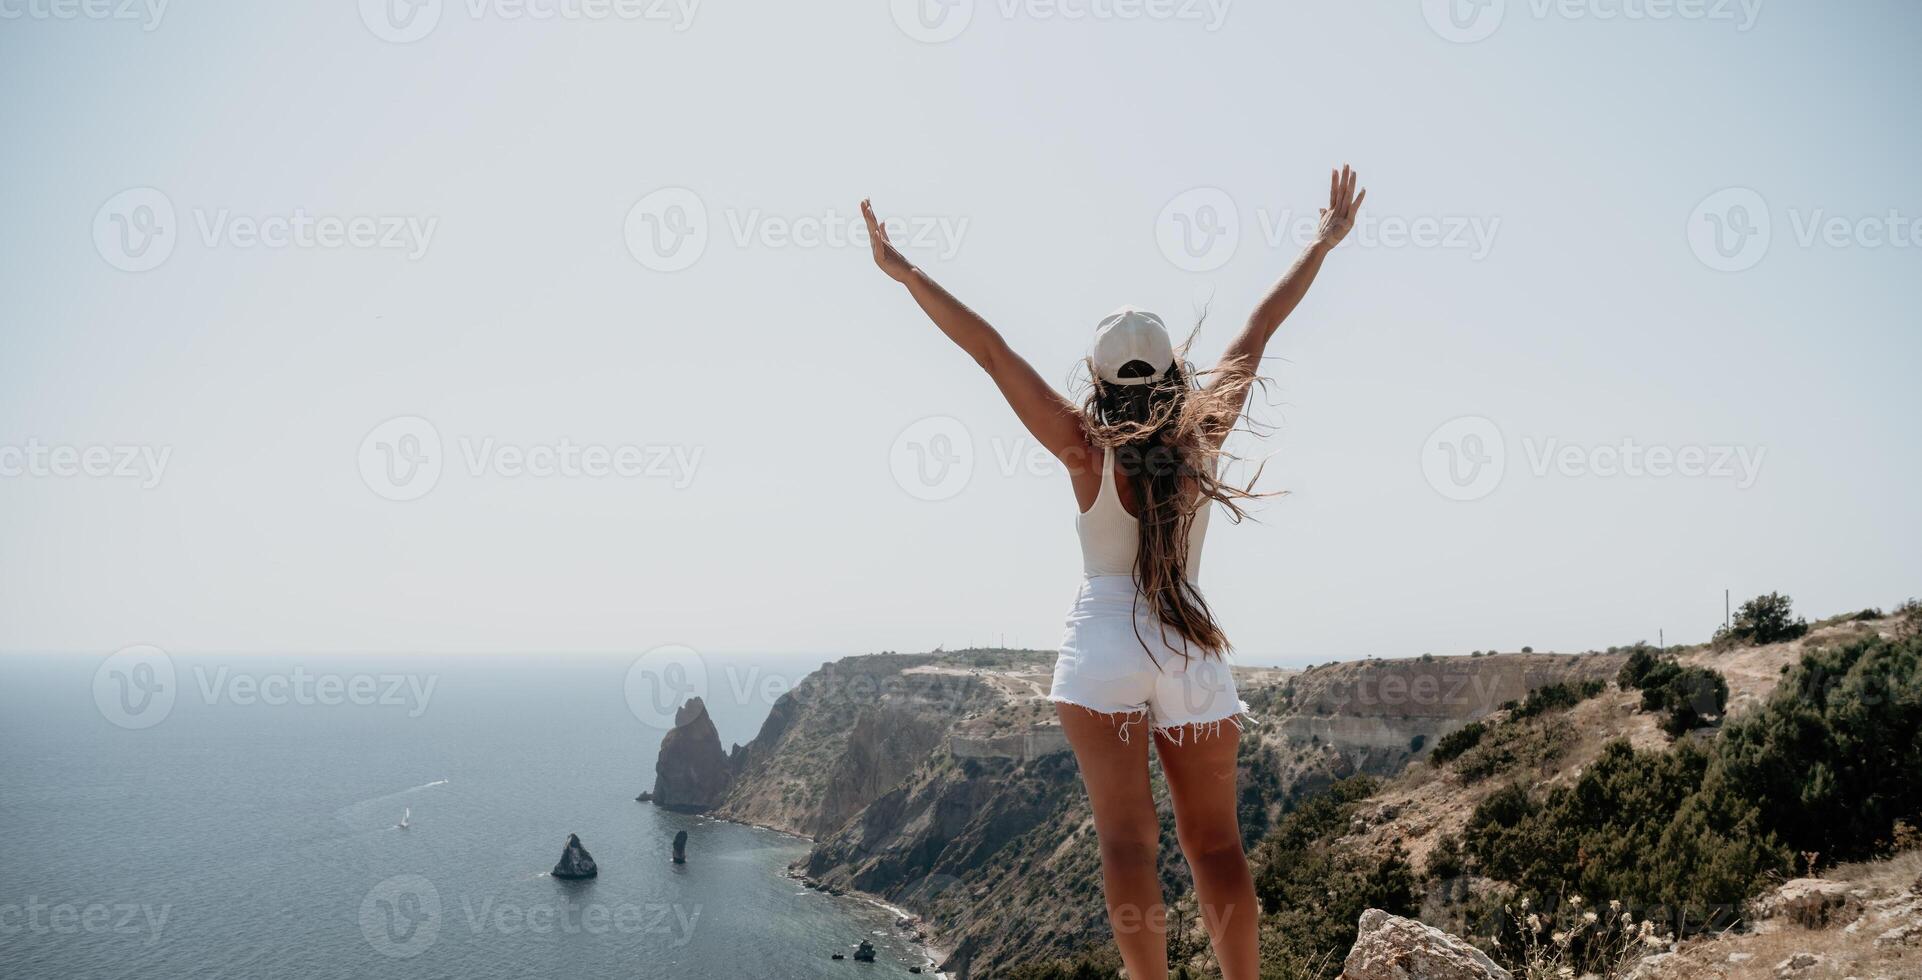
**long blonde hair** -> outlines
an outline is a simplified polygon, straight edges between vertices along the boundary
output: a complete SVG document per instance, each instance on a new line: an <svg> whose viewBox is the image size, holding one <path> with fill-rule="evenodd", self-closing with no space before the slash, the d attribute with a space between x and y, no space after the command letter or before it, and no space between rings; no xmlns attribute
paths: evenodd
<svg viewBox="0 0 1922 980"><path fill-rule="evenodd" d="M1140 534L1134 570L1137 603L1145 602L1161 628L1164 639L1170 629L1205 656L1219 656L1232 648L1213 611L1189 577L1188 546L1194 520L1203 507L1219 503L1236 524L1247 516L1244 501L1271 494L1253 491L1259 468L1244 487L1232 485L1219 478L1226 435L1247 420L1243 409L1251 388L1261 381L1251 370L1232 370L1205 387L1184 357L1193 335L1177 349L1174 364L1163 379L1147 384L1121 385L1106 383L1090 368L1091 386L1082 406L1085 430L1095 449L1113 449L1119 470L1133 491Z"/></svg>

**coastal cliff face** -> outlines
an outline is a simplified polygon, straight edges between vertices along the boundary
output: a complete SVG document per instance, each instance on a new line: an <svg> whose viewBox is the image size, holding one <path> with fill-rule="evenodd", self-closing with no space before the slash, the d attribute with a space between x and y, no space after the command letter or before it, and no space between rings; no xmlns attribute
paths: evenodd
<svg viewBox="0 0 1922 980"><path fill-rule="evenodd" d="M663 737L656 763L656 779L651 801L664 808L692 812L707 811L719 804L734 781L735 764L722 749L719 735L700 697L690 699L677 710L674 728Z"/></svg>
<svg viewBox="0 0 1922 980"><path fill-rule="evenodd" d="M971 666L964 655L861 655L825 665L778 699L758 735L741 751L737 778L715 814L724 818L817 838L833 833L880 796L896 787L935 753L949 733L962 719L1007 699L990 670ZM1031 670L1041 661L1039 654L1029 654L1020 664ZM992 662L1008 668L1016 662L1003 658Z"/></svg>
<svg viewBox="0 0 1922 980"><path fill-rule="evenodd" d="M1007 965L1070 952L1108 939L1100 898L1099 853L1075 764L1046 696L1054 656L1047 652L963 651L954 653L858 656L827 665L778 700L755 740L735 753L731 779L713 812L716 816L812 837L817 842L800 870L818 888L867 892L916 912L946 956L940 968L964 976L993 976ZM1504 655L1358 662L1308 670L1236 669L1237 681L1255 716L1242 742L1243 830L1250 844L1263 836L1289 802L1358 772L1395 773L1434 739L1548 683L1613 675L1620 656ZM1158 769L1155 779L1163 826L1162 873L1171 884L1186 889L1187 870L1180 857Z"/></svg>

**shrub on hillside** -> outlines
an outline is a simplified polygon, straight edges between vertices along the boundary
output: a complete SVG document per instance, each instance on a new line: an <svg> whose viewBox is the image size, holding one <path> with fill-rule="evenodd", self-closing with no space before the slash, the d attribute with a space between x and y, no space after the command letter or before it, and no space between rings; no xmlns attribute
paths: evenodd
<svg viewBox="0 0 1922 980"><path fill-rule="evenodd" d="M1577 734L1573 725L1563 717L1552 717L1544 720L1514 719L1492 726L1474 747L1462 752L1453 767L1465 782L1474 782L1500 774L1531 768L1538 768L1561 757L1576 742Z"/></svg>
<svg viewBox="0 0 1922 980"><path fill-rule="evenodd" d="M1715 671L1698 667L1685 667L1676 671L1663 686L1661 707L1666 713L1662 728L1671 736L1677 736L1721 718L1725 711L1729 690L1725 678Z"/></svg>
<svg viewBox="0 0 1922 980"><path fill-rule="evenodd" d="M1578 683L1566 682L1545 685L1530 692L1526 699L1513 710L1513 717L1519 719L1532 717L1549 710L1570 708L1582 701L1599 695L1606 687L1600 680L1590 680Z"/></svg>
<svg viewBox="0 0 1922 980"><path fill-rule="evenodd" d="M1656 649L1645 644L1638 643L1630 649L1629 656L1617 676L1617 684L1625 690L1640 689L1649 671L1662 661Z"/></svg>
<svg viewBox="0 0 1922 980"><path fill-rule="evenodd" d="M1439 738L1430 754L1430 763L1436 765L1443 765L1475 746L1486 732L1487 728L1481 721L1472 721L1462 727Z"/></svg>
<svg viewBox="0 0 1922 980"><path fill-rule="evenodd" d="M1662 751L1636 751L1625 741L1611 742L1575 782L1537 795L1516 784L1491 793L1476 809L1464 834L1464 847L1482 874L1512 883L1539 903L1566 892L1668 909L1679 932L1725 924L1772 872L1790 872L1796 852L1818 854L1824 862L1866 858L1894 836L1896 821L1922 809L1922 637L1897 640L1869 637L1847 645L1807 651L1764 706L1730 723L1712 743L1681 741Z"/></svg>
<svg viewBox="0 0 1922 980"><path fill-rule="evenodd" d="M1689 742L1664 751L1637 752L1625 741L1615 741L1572 785L1555 787L1538 799L1518 784L1493 793L1476 808L1465 833L1466 847L1484 874L1513 883L1538 905L1568 892L1619 900L1640 907L1661 906L1675 911L1683 929L1725 924L1766 873L1787 868L1788 852L1771 836L1759 832L1761 817L1754 803L1730 792L1719 777L1710 778L1711 754Z"/></svg>
<svg viewBox="0 0 1922 980"><path fill-rule="evenodd" d="M1787 596L1774 592L1746 601L1738 610L1732 624L1717 631L1715 639L1720 643L1735 643L1753 645L1781 642L1796 639L1806 634L1809 628L1806 620L1793 616L1791 599Z"/></svg>
<svg viewBox="0 0 1922 980"><path fill-rule="evenodd" d="M1719 743L1729 781L1743 793L1766 802L1773 829L1796 851L1817 852L1826 860L1853 860L1871 856L1875 841L1889 839L1895 821L1922 811L1922 692L1922 636L1894 640L1872 637L1806 652L1765 705L1728 725Z"/></svg>
<svg viewBox="0 0 1922 980"><path fill-rule="evenodd" d="M1647 647L1637 647L1620 671L1618 681L1624 689L1641 689L1640 705L1643 710L1665 712L1662 728L1673 737L1720 719L1725 710L1728 694L1727 681L1716 671L1698 667L1683 667L1671 658L1660 656Z"/></svg>
<svg viewBox="0 0 1922 980"><path fill-rule="evenodd" d="M1372 906L1405 915L1415 911L1415 876L1399 849L1380 855L1336 844L1361 802L1379 786L1373 778L1358 776L1335 783L1325 794L1312 798L1284 817L1254 854L1256 892L1263 911L1264 976L1270 963L1339 963L1354 941L1360 913Z"/></svg>

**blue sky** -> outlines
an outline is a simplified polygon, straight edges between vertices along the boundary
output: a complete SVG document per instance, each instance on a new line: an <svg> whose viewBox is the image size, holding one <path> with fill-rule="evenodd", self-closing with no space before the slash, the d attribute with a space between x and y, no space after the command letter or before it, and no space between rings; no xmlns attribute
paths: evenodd
<svg viewBox="0 0 1922 980"><path fill-rule="evenodd" d="M1908 2L1510 2L1448 11L1439 2L838 4L447 1L395 19L378 1L299 5L173 0L119 19L54 18L47 3L5 5L0 200L0 649L106 652L139 642L182 651L635 651L671 642L714 651L854 652L988 641L1052 647L1079 574L1067 480L1043 464L994 390L847 238L862 195L902 223L911 257L995 322L1047 377L1066 383L1098 317L1125 301L1185 324L1209 303L1194 359L1207 364L1295 250L1287 229L1325 199L1328 167L1351 162L1370 190L1363 224L1271 347L1273 433L1238 449L1268 462L1258 523L1213 527L1202 583L1246 659L1270 661L1705 638L1723 598L1781 589L1815 615L1922 594L1915 437L1922 259L1920 8Z"/></svg>

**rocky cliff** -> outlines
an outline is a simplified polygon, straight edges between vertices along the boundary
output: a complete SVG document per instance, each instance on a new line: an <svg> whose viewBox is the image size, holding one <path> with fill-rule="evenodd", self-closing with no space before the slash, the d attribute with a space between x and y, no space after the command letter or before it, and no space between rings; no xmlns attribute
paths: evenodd
<svg viewBox="0 0 1922 980"><path fill-rule="evenodd" d="M677 710L674 727L663 737L656 763L656 779L651 801L660 807L690 812L707 811L720 804L734 781L736 761L723 751L718 733L700 697L690 699Z"/></svg>
<svg viewBox="0 0 1922 980"><path fill-rule="evenodd" d="M966 651L942 654L858 656L826 665L776 702L757 737L734 755L731 780L712 812L717 816L813 837L817 843L800 870L816 888L868 892L914 911L946 956L941 968L963 976L990 976L1009 964L1068 952L1107 939L1099 888L1099 854L1075 765L1046 697L1054 655L1046 652ZM1252 844L1290 801L1356 772L1396 772L1423 744L1548 682L1613 673L1622 658L1505 655L1366 662L1309 670L1237 669L1238 683L1257 717L1243 741L1244 831ZM1158 773L1164 829L1163 874L1176 888L1188 887ZM718 737L705 736L709 769L720 756Z"/></svg>

